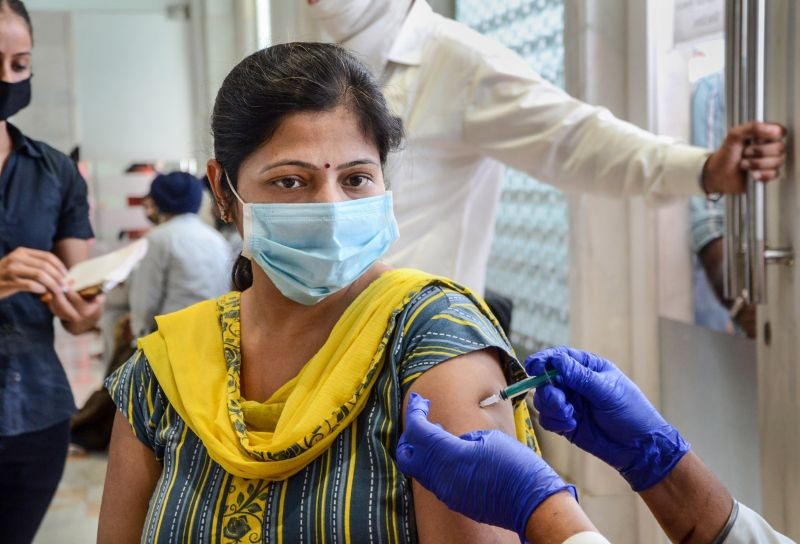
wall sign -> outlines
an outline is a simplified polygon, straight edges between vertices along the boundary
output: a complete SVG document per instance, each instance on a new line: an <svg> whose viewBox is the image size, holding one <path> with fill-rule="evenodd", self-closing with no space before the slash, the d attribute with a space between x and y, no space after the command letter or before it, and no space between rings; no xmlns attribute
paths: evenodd
<svg viewBox="0 0 800 544"><path fill-rule="evenodd" d="M725 5L724 0L675 0L674 33L674 45L678 46L693 42L701 41L722 36L724 32L724 25Z"/></svg>

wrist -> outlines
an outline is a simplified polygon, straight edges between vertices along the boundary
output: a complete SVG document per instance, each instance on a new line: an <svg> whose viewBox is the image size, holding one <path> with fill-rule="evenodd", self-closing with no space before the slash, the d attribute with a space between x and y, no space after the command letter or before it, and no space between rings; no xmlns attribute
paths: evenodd
<svg viewBox="0 0 800 544"><path fill-rule="evenodd" d="M89 318L76 321L61 320L63 328L72 335L78 335L86 333L92 330L99 318Z"/></svg>
<svg viewBox="0 0 800 544"><path fill-rule="evenodd" d="M597 531L569 490L561 490L543 500L533 511L530 515L525 526L524 534L520 534L520 538L529 542L538 544L561 543L573 536L582 532Z"/></svg>
<svg viewBox="0 0 800 544"><path fill-rule="evenodd" d="M719 200L722 195L721 193L714 183L712 177L712 166L711 164L714 158L714 154L713 153L709 155L704 164L699 181L701 189L708 200L715 201Z"/></svg>
<svg viewBox="0 0 800 544"><path fill-rule="evenodd" d="M578 497L576 488L572 485L565 483L558 477L558 484L552 485L547 493L540 493L523 499L521 503L522 507L518 511L514 529L519 535L522 541L527 533L527 528L534 513L553 497L557 495L571 496L572 501L576 504L578 503Z"/></svg>
<svg viewBox="0 0 800 544"><path fill-rule="evenodd" d="M674 427L666 425L666 427L651 433L637 444L631 462L628 466L618 467L619 472L636 492L644 491L654 486L667 477L691 447Z"/></svg>
<svg viewBox="0 0 800 544"><path fill-rule="evenodd" d="M730 495L722 484L697 456L689 451L662 481L639 494L672 542L684 542L688 544L712 542L722 533L730 517L733 501Z"/></svg>

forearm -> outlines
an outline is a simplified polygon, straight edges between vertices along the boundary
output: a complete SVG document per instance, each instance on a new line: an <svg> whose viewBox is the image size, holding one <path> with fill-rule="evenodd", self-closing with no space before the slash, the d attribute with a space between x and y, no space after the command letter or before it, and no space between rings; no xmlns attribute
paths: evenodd
<svg viewBox="0 0 800 544"><path fill-rule="evenodd" d="M651 488L639 494L672 542L706 544L713 541L723 528L728 519L732 506L732 497L716 477L693 452L688 451L665 479Z"/></svg>
<svg viewBox="0 0 800 544"><path fill-rule="evenodd" d="M570 493L566 491L562 491L551 496L541 503L530 516L526 527L525 536L528 542L532 544L561 544L569 538L583 532L596 532L597 530Z"/></svg>
<svg viewBox="0 0 800 544"><path fill-rule="evenodd" d="M475 104L465 115L465 139L493 158L564 190L615 196L630 196L643 195L655 200L666 197L700 195L700 177L708 155L706 150L678 144L671 138L659 137L614 117L608 110L583 103L550 86L533 81L525 82L523 78L509 76L510 84L519 91L513 96L504 97L510 105L501 109L492 102ZM543 101L549 104L547 108L538 107ZM485 85L494 85L494 78Z"/></svg>

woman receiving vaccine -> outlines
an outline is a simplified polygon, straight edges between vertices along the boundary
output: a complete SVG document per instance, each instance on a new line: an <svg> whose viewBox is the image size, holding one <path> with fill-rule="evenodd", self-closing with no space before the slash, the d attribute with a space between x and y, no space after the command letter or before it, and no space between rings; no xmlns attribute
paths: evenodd
<svg viewBox="0 0 800 544"><path fill-rule="evenodd" d="M403 428L403 406L412 390L431 397L441 409L441 422L459 434L487 425L535 448L525 403L507 403L482 411L477 401L525 374L501 329L479 298L449 280L409 269L391 270L379 260L399 234L382 167L389 152L400 143L402 131L367 69L346 51L334 45L294 43L274 46L247 57L228 74L217 96L212 119L215 158L208 165L208 175L224 220L234 222L242 235L244 256L234 268L235 292L156 319L159 330L139 342L139 352L106 382L119 411L113 431L98 534L100 543L155 542L458 542L462 543L519 542L515 533L475 522L452 511L422 487L410 483L397 469L393 455Z"/></svg>

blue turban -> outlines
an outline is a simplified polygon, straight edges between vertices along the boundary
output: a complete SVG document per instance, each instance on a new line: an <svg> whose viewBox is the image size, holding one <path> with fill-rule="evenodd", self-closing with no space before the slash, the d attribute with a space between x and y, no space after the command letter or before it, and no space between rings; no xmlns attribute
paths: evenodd
<svg viewBox="0 0 800 544"><path fill-rule="evenodd" d="M173 172L168 174L160 174L152 182L149 195L153 200L160 212L172 214L197 213L201 205L203 188L199 179L192 175L184 172Z"/></svg>

